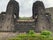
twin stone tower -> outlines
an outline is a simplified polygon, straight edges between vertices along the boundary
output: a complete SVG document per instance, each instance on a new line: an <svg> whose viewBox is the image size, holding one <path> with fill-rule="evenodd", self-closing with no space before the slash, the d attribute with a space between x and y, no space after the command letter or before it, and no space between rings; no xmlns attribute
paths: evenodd
<svg viewBox="0 0 53 40"><path fill-rule="evenodd" d="M42 1L37 1L33 3L32 10L32 15L33 13L32 18L32 20L23 20L25 21L19 20L19 3L18 2L14 0L10 0L7 6L6 12L1 12L0 17L0 31L7 32L11 32L15 31L20 32L28 32L30 30L34 30L35 32L39 32L43 30L48 30L53 31L52 29L51 22L51 16L48 12L47 14L44 6L44 5Z"/></svg>

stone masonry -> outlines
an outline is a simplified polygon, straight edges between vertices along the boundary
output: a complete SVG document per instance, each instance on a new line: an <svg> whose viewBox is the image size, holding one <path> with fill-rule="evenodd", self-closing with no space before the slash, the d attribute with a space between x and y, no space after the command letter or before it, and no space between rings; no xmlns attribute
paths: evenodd
<svg viewBox="0 0 53 40"><path fill-rule="evenodd" d="M51 27L51 17L50 13L46 13L46 10L42 1L37 1L33 3L32 12L33 12L32 15L33 13L32 17L32 21L31 19L29 20L19 20L19 3L14 0L10 0L8 3L6 12L2 12L0 15L0 31L5 31L10 32L14 31L21 32L28 32L30 30L36 30L34 31L39 32L43 30L52 30L50 29Z"/></svg>

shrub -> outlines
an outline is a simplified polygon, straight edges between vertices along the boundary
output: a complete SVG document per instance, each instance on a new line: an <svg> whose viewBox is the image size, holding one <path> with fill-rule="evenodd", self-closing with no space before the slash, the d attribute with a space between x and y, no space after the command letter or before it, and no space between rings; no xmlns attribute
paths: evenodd
<svg viewBox="0 0 53 40"><path fill-rule="evenodd" d="M45 30L41 32L41 35L44 37L50 37L52 33L49 31Z"/></svg>
<svg viewBox="0 0 53 40"><path fill-rule="evenodd" d="M53 40L53 37L51 37L51 32L49 31L43 31L40 33L35 33L34 30L30 30L28 33L24 34L20 34L13 38L8 39L11 40Z"/></svg>
<svg viewBox="0 0 53 40"><path fill-rule="evenodd" d="M29 30L28 34L27 32L28 36L35 36L35 34L34 30Z"/></svg>

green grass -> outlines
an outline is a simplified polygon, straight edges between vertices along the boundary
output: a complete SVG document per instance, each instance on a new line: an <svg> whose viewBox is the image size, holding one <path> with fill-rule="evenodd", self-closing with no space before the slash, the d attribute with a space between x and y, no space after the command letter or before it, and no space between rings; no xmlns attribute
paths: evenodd
<svg viewBox="0 0 53 40"><path fill-rule="evenodd" d="M32 30L31 29L28 33L24 33L18 34L16 37L8 39L11 40L53 40L53 36L51 36L51 32L49 31L43 31L40 33L36 33Z"/></svg>

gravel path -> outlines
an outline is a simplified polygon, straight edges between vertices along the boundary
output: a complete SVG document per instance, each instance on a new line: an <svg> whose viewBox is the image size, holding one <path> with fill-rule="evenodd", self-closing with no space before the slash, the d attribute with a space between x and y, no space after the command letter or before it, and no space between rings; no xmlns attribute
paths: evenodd
<svg viewBox="0 0 53 40"><path fill-rule="evenodd" d="M16 36L18 33L6 32L1 32L0 35L0 40L7 40L9 38Z"/></svg>

